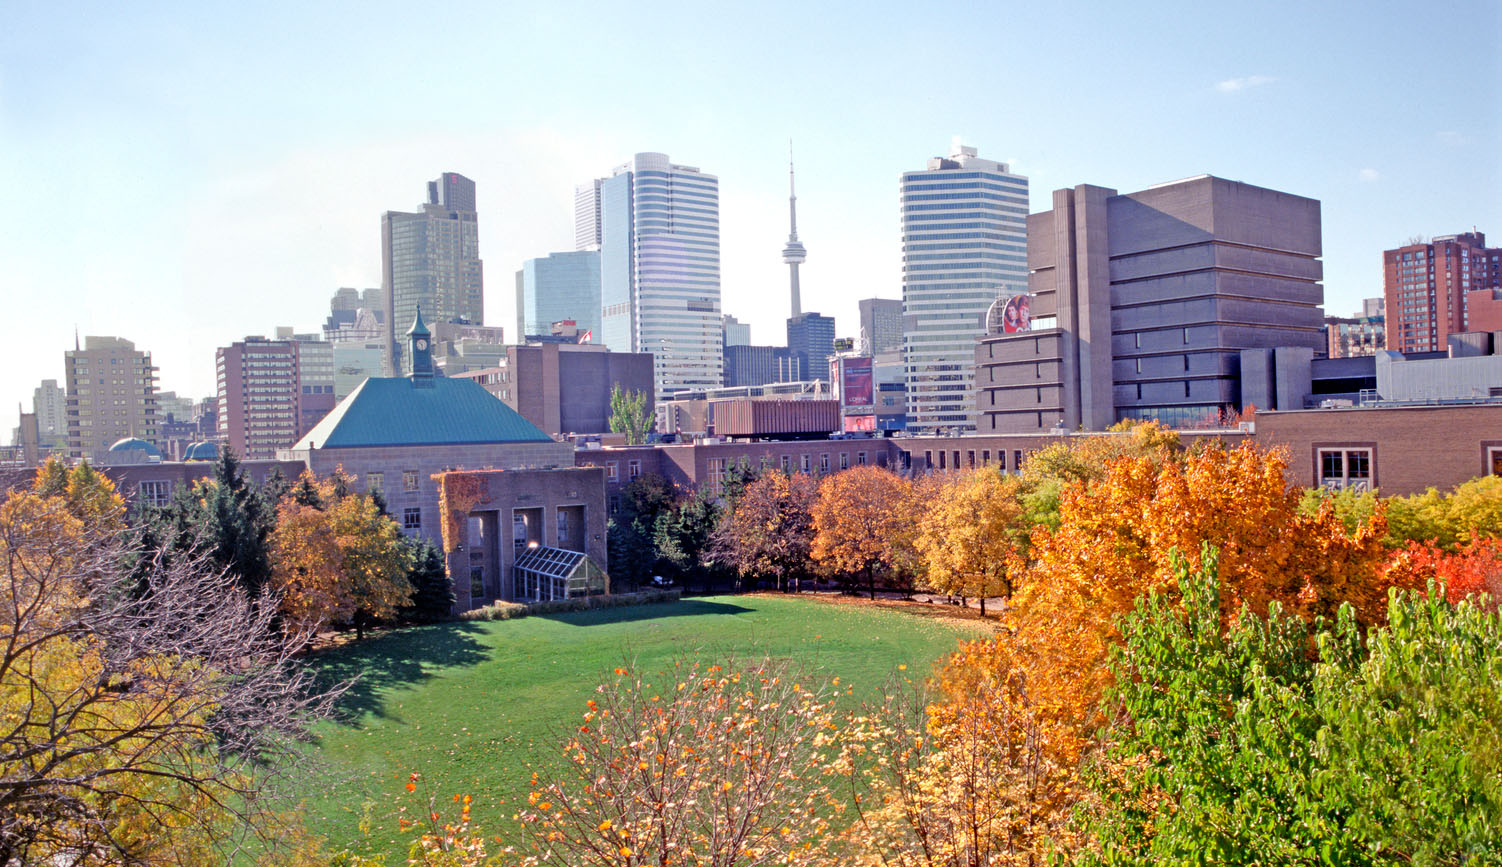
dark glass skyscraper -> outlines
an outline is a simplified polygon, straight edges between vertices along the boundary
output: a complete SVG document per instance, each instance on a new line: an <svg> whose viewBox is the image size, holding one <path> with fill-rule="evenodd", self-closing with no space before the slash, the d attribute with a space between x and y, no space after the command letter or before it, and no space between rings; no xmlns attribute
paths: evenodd
<svg viewBox="0 0 1502 867"><path fill-rule="evenodd" d="M385 350L388 375L400 375L403 366L395 329L398 323L411 324L420 306L427 321L435 323L460 322L484 324L483 271L478 249L475 182L454 172L445 172L439 179L429 182L427 200L417 212L388 211L382 216L383 292L385 307Z"/></svg>

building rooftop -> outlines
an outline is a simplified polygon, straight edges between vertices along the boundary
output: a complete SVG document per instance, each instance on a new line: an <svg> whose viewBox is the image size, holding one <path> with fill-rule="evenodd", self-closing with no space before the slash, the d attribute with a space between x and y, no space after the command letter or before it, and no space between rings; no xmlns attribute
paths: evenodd
<svg viewBox="0 0 1502 867"><path fill-rule="evenodd" d="M408 377L374 377L367 379L292 447L297 451L316 448L350 448L407 445L439 445L520 442L553 442L551 438L472 379L435 377L428 386L416 387Z"/></svg>

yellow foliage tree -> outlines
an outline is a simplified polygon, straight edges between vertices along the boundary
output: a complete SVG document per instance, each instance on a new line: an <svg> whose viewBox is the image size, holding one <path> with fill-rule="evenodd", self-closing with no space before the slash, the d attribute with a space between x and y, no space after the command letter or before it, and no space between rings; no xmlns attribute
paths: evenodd
<svg viewBox="0 0 1502 867"><path fill-rule="evenodd" d="M983 615L987 596L1012 594L1012 585L1008 564L1029 529L1020 497L1026 485L1021 479L984 468L954 475L919 513L919 530L914 543L924 568L926 586L939 593L980 597Z"/></svg>

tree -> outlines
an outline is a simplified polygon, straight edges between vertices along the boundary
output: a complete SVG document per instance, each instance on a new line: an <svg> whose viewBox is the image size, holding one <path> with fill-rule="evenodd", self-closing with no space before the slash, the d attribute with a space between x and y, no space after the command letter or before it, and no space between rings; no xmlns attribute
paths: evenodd
<svg viewBox="0 0 1502 867"><path fill-rule="evenodd" d="M658 562L686 585L691 575L704 572L710 565L710 554L714 531L720 521L720 508L703 491L681 498L675 505L661 512L654 523L652 539Z"/></svg>
<svg viewBox="0 0 1502 867"><path fill-rule="evenodd" d="M1363 635L1352 607L1344 605L1332 620L1309 624L1273 603L1263 617L1246 606L1228 629L1223 618L1222 585L1211 553L1194 566L1178 559L1175 594L1151 591L1123 622L1123 645L1113 653L1112 725L1103 735L1111 749L1091 778L1090 825L1099 851L1083 863L1121 865L1179 863L1250 864L1489 863L1502 848L1502 787L1496 772L1502 737L1502 619L1466 603L1452 605L1436 592L1393 594L1384 624Z"/></svg>
<svg viewBox="0 0 1502 867"><path fill-rule="evenodd" d="M714 548L716 556L734 568L741 578L765 577L772 579L780 591L790 586L796 591L801 577L813 569L810 551L813 533L812 510L818 499L819 486L809 475L768 472L746 485L731 511L727 513L715 533Z"/></svg>
<svg viewBox="0 0 1502 867"><path fill-rule="evenodd" d="M679 498L678 492L667 480L656 474L644 474L626 485L621 491L619 509L608 525L607 540L609 571L613 580L623 586L636 585L652 575L658 564L654 536L659 515L672 508Z"/></svg>
<svg viewBox="0 0 1502 867"><path fill-rule="evenodd" d="M827 477L820 482L818 499L811 511L814 535L811 547L811 557L837 574L865 577L871 597L875 599L877 570L911 573L917 564L911 548L916 526L911 510L912 484L886 469L866 466L853 468Z"/></svg>
<svg viewBox="0 0 1502 867"><path fill-rule="evenodd" d="M0 863L93 865L225 862L249 835L272 847L283 838L275 797L277 780L292 765L290 743L305 736L307 723L326 716L336 693L321 691L269 629L275 606L248 599L236 582L203 557L153 557L127 566L131 540L94 516L98 499L18 492L0 505L0 719Z"/></svg>
<svg viewBox="0 0 1502 867"><path fill-rule="evenodd" d="M538 862L572 867L584 865L810 865L827 863L816 844L824 837L831 806L824 765L836 727L832 694L785 662L769 659L708 665L682 662L655 677L617 667L614 680L601 684L564 749L565 768L539 770L523 820L532 828Z"/></svg>
<svg viewBox="0 0 1502 867"><path fill-rule="evenodd" d="M395 524L368 495L348 491L348 484L338 484L339 470L330 479L316 483L320 505L301 505L295 493L303 487L301 480L279 507L277 526L271 538L272 580L281 601L281 610L298 634L313 634L330 624L352 624L361 639L366 628L376 621L389 619L410 600L413 588L407 576L412 570L411 554ZM303 475L311 482L311 470Z"/></svg>
<svg viewBox="0 0 1502 867"><path fill-rule="evenodd" d="M647 394L641 391L624 391L618 383L612 385L610 400L611 413L609 423L610 431L625 434L626 445L635 445L644 444L655 426L655 418L647 412Z"/></svg>
<svg viewBox="0 0 1502 867"><path fill-rule="evenodd" d="M1019 478L983 468L955 475L928 509L922 510L915 546L925 566L927 587L948 595L979 596L983 616L986 596L1012 594L1012 582L1008 563L1018 563L1017 550L1025 547L1029 526L1021 497L1028 486Z"/></svg>
<svg viewBox="0 0 1502 867"><path fill-rule="evenodd" d="M437 622L451 617L456 599L442 552L431 543L425 540L402 537L402 543L407 549L407 557L413 565L408 579L412 586L411 601L398 611L403 619L421 623Z"/></svg>

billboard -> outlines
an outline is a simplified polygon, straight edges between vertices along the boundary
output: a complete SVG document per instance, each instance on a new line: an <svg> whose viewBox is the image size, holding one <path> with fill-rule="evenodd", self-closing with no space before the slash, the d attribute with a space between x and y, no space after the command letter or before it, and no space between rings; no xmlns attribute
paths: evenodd
<svg viewBox="0 0 1502 867"><path fill-rule="evenodd" d="M841 397L843 405L847 407L870 407L874 405L872 359L868 357L850 357L842 359L841 386Z"/></svg>
<svg viewBox="0 0 1502 867"><path fill-rule="evenodd" d="M1029 331L1032 327L1031 304L1029 296L1025 295L1016 295L1006 300L1002 315L1003 333L1016 333Z"/></svg>
<svg viewBox="0 0 1502 867"><path fill-rule="evenodd" d="M876 417L873 413L865 415L853 415L845 416L843 420L843 428L846 433L876 431Z"/></svg>

